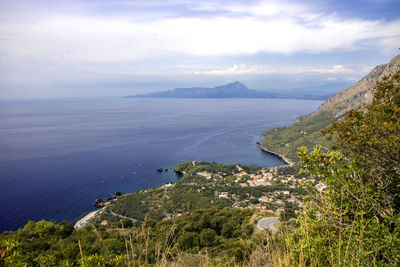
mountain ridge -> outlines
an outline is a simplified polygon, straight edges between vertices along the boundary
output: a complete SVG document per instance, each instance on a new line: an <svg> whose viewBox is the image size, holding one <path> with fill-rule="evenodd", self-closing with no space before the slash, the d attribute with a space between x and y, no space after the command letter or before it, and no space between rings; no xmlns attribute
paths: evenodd
<svg viewBox="0 0 400 267"><path fill-rule="evenodd" d="M321 131L329 126L333 121L337 121L344 117L348 111L352 109L359 110L372 101L373 95L373 89L378 81L382 80L383 77L391 75L400 69L400 55L396 55L389 63L380 65L376 67L368 74L355 84L344 90L340 91L333 95L320 106L316 111L311 114L297 118L293 124L287 127L278 128L269 130L264 133L265 137L259 148L276 153L292 161L297 161L297 148L301 146L305 146L311 149L316 145L320 145L325 148L329 148L332 143L326 137L322 136Z"/></svg>
<svg viewBox="0 0 400 267"><path fill-rule="evenodd" d="M338 88L344 87L348 83L343 83L304 87L287 89L269 89L261 90L249 89L242 83L236 80L235 82L211 88L202 87L180 88L176 88L171 90L161 91L145 94L125 96L124 98L263 98L286 99L297 99L320 100L327 100L333 93L337 92Z"/></svg>
<svg viewBox="0 0 400 267"><path fill-rule="evenodd" d="M391 75L395 73L399 69L400 63L400 54L391 59L389 63L376 66L370 73L365 76L359 81L345 90L340 91L333 95L317 109L314 113L318 113L325 110L334 109L337 113L337 117L340 117L345 114L348 110L353 109L357 110L361 108L372 101L373 95L372 89L373 89L377 81L381 81L383 77Z"/></svg>
<svg viewBox="0 0 400 267"><path fill-rule="evenodd" d="M211 88L202 87L182 88L176 88L171 90L165 91L161 91L147 94L143 94L132 96L126 96L129 98L140 98L144 97L155 98L233 98L237 97L246 98L266 98L271 96L267 93L261 92L254 90L248 89L242 82L236 81L225 85L218 86Z"/></svg>

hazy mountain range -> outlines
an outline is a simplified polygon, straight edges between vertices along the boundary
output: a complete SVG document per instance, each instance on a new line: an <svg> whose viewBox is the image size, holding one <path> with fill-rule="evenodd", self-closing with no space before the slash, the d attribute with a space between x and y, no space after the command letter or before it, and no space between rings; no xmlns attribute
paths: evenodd
<svg viewBox="0 0 400 267"><path fill-rule="evenodd" d="M312 86L289 89L274 89L256 90L247 88L243 83L237 81L232 83L212 88L197 87L189 88L177 88L172 90L162 91L145 94L126 96L128 98L291 98L300 99L321 100L325 100L329 98L329 96L342 89L350 85L346 83L331 84L318 86Z"/></svg>

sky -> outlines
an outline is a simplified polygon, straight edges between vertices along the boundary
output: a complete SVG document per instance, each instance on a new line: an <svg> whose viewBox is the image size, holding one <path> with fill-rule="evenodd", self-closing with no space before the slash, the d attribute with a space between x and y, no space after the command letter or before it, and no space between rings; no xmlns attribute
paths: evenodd
<svg viewBox="0 0 400 267"><path fill-rule="evenodd" d="M25 98L92 97L132 95L181 87L212 87L239 80L252 89L284 89L335 84L339 87L356 82L378 65L386 63L400 52L400 3L396 0L358 0L282 1L166 0L70 0L66 1L58 0L0 0L0 99Z"/></svg>

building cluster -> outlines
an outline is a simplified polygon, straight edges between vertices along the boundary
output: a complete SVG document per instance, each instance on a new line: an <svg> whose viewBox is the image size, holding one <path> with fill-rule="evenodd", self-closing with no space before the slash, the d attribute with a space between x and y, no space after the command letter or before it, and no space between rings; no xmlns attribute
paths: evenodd
<svg viewBox="0 0 400 267"><path fill-rule="evenodd" d="M315 184L317 180L306 178L296 178L294 174L286 175L278 175L278 167L275 167L266 169L262 169L259 173L255 174L250 174L245 171L237 164L238 173L233 175L236 177L235 182L240 184L241 187L245 187L268 186L272 185L272 183L281 183L286 184L293 189L298 188L301 183L310 183Z"/></svg>
<svg viewBox="0 0 400 267"><path fill-rule="evenodd" d="M262 193L262 197L256 197L247 192L245 199L241 198L236 194L230 194L228 191L222 192L215 191L215 197L222 199L230 199L236 202L231 206L238 208L248 207L258 209L278 211L290 203L299 207L303 207L304 203L301 195L299 195L297 190L302 183L310 183L315 186L316 189L321 192L327 188L325 184L319 183L314 179L306 178L299 178L292 174L279 175L279 167L265 168L253 173L247 172L244 168L239 165L236 165L236 170L231 173L224 173L218 172L214 173L207 171L197 172L196 174L216 181L220 178L227 177L227 176L234 177L234 182L241 187L249 187L247 188L263 186L266 187L274 185L284 185L285 189ZM203 186L198 192L205 190Z"/></svg>

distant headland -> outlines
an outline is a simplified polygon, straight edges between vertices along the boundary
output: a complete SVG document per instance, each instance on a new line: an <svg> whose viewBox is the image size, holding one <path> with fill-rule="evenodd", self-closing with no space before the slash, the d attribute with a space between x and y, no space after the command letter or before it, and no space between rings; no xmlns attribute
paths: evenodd
<svg viewBox="0 0 400 267"><path fill-rule="evenodd" d="M184 99L193 98L212 98L216 99L223 98L266 98L289 99L325 100L331 95L342 88L343 84L331 85L312 86L301 88L296 88L283 90L275 89L258 90L250 89L245 85L238 81L224 85L211 88L202 87L182 88L176 88L171 90L161 91L146 94L142 94L125 96L124 98L186 98Z"/></svg>

